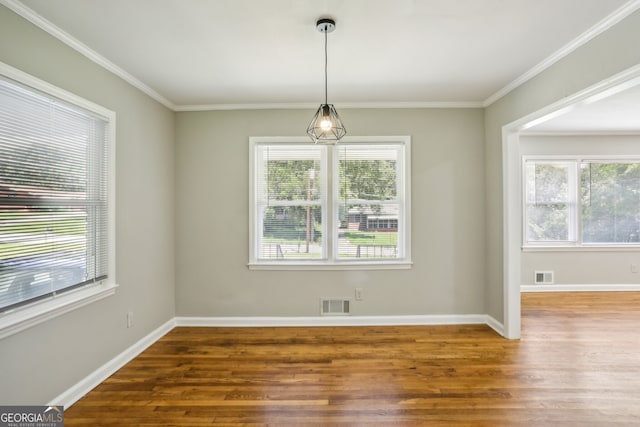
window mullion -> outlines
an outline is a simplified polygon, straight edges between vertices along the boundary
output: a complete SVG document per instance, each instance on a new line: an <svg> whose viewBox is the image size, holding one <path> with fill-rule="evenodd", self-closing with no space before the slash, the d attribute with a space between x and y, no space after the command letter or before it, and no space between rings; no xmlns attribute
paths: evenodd
<svg viewBox="0 0 640 427"><path fill-rule="evenodd" d="M405 237L407 236L406 229L406 222L407 214L405 202L406 202L405 195L405 191L406 187L404 167L405 167L403 154L404 148L398 146L396 149L398 152L397 159L397 168L396 172L397 174L396 195L398 206L398 230L397 234L398 238L398 244L397 244L399 256L401 258L406 258L406 244Z"/></svg>
<svg viewBox="0 0 640 427"><path fill-rule="evenodd" d="M577 159L574 163L574 169L573 174L575 183L574 184L573 193L575 198L575 202L574 206L575 211L571 218L574 218L575 225L574 229L576 234L573 240L578 245L583 245L582 226L582 208L581 185L581 159Z"/></svg>
<svg viewBox="0 0 640 427"><path fill-rule="evenodd" d="M336 193L338 186L339 180L337 176L339 169L336 165L337 159L337 151L334 145L330 145L324 150L322 159L325 170L324 180L325 184L325 191L323 195L322 205L324 222L323 223L323 244L324 258L331 262L335 262L336 256L337 228L336 223L338 212L338 206L335 201L339 202L339 197Z"/></svg>
<svg viewBox="0 0 640 427"><path fill-rule="evenodd" d="M569 219L568 240L572 242L579 242L579 210L580 212L579 203L580 199L579 194L579 174L577 164L577 160L569 162L568 175L568 183L569 189L568 193L569 201Z"/></svg>

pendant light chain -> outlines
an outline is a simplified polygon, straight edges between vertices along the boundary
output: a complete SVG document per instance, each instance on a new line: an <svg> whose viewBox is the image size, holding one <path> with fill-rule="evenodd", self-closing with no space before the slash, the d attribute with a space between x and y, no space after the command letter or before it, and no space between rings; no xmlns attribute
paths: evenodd
<svg viewBox="0 0 640 427"><path fill-rule="evenodd" d="M328 82L327 84L328 78L328 71L327 73L328 65L328 59L327 38L327 34L328 34L325 30L324 34L325 42L325 104L328 104Z"/></svg>

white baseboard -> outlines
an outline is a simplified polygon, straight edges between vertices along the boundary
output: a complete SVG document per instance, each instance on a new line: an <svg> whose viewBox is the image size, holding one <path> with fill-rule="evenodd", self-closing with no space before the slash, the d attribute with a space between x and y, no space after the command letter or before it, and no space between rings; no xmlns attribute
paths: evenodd
<svg viewBox="0 0 640 427"><path fill-rule="evenodd" d="M150 346L175 327L175 317L162 325L144 337L127 349L106 363L89 375L52 400L48 405L61 405L67 408L71 406L77 401L115 372L137 356L143 351Z"/></svg>
<svg viewBox="0 0 640 427"><path fill-rule="evenodd" d="M487 315L472 314L470 315L418 315L396 316L320 316L298 317L176 317L176 326L211 327L274 327L297 326L301 327L328 326L390 326L413 325L445 325L468 324L487 324Z"/></svg>
<svg viewBox="0 0 640 427"><path fill-rule="evenodd" d="M485 315L485 323L501 336L505 337L504 324L500 322L493 317L489 315Z"/></svg>
<svg viewBox="0 0 640 427"><path fill-rule="evenodd" d="M629 291L640 291L640 284L554 284L552 285L521 285L521 292L606 292Z"/></svg>

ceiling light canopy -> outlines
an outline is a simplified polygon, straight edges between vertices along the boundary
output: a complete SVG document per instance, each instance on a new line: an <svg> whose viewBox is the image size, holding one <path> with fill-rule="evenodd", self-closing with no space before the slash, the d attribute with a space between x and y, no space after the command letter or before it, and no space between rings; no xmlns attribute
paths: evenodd
<svg viewBox="0 0 640 427"><path fill-rule="evenodd" d="M346 135L346 130L333 104L328 104L327 71L327 34L335 30L335 20L328 18L322 18L317 21L315 29L324 34L325 42L324 48L325 56L325 99L324 104L321 104L311 121L307 129L307 133L314 143L324 143L335 144Z"/></svg>

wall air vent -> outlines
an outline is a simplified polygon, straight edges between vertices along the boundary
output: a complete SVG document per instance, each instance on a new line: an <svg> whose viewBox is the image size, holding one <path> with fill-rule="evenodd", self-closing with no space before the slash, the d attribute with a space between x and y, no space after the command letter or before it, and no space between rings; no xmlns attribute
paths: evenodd
<svg viewBox="0 0 640 427"><path fill-rule="evenodd" d="M553 284L554 282L554 272L552 271L535 271L534 274L534 282L535 284L546 285Z"/></svg>
<svg viewBox="0 0 640 427"><path fill-rule="evenodd" d="M324 298L320 300L321 315L326 316L335 316L350 315L350 299L324 299Z"/></svg>

